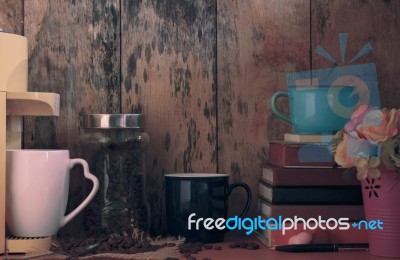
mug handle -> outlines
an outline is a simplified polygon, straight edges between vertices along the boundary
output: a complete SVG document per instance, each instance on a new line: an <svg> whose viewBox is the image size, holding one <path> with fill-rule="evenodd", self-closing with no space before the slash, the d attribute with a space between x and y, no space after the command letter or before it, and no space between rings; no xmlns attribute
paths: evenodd
<svg viewBox="0 0 400 260"><path fill-rule="evenodd" d="M271 98L270 106L272 110L273 114L274 114L279 118L284 121L289 122L287 123L292 124L291 120L289 116L283 113L278 109L276 105L276 101L281 97L285 97L288 98L288 94L287 92L279 91L277 92L275 92Z"/></svg>
<svg viewBox="0 0 400 260"><path fill-rule="evenodd" d="M60 227L62 227L68 223L70 221L80 212L85 208L94 197L99 187L99 182L97 178L92 174L89 172L89 168L87 163L85 160L81 159L70 159L69 169L70 168L71 169L77 164L81 164L83 167L84 173L84 177L87 179L91 180L93 183L93 187L91 191L84 201L76 208L61 220Z"/></svg>
<svg viewBox="0 0 400 260"><path fill-rule="evenodd" d="M229 191L228 195L229 197L234 188L240 187L244 188L247 194L247 199L246 204L244 208L239 217L240 218L241 218L246 215L249 209L252 198L251 190L249 186L246 184L241 182L237 182L229 185Z"/></svg>

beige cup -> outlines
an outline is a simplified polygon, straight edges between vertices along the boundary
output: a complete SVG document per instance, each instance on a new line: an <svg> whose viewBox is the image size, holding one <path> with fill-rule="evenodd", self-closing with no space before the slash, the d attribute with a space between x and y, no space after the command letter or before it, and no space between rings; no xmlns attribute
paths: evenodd
<svg viewBox="0 0 400 260"><path fill-rule="evenodd" d="M69 159L69 150L26 150L8 150L6 158L7 175L6 186L6 224L12 235L20 237L41 237L54 235L62 227L77 215L94 197L98 189L98 181L96 177L89 172L89 168L87 162L82 159ZM84 171L84 177L92 181L93 185L92 190L86 199L74 210L66 216L64 216L66 209L68 199L69 183L69 171L77 164L82 164Z"/></svg>

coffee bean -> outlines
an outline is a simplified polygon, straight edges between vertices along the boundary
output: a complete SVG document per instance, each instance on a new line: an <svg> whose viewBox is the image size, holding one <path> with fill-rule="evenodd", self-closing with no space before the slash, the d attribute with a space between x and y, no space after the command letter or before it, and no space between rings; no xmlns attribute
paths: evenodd
<svg viewBox="0 0 400 260"><path fill-rule="evenodd" d="M84 211L84 224L87 237L99 237L103 234L109 234L115 232L121 233L126 236L129 236L133 227L137 228L143 231L147 231L148 227L148 216L147 203L143 194L145 182L144 177L145 172L143 165L145 144L140 141L129 139L113 131L101 131L95 133L107 138L108 142L103 145L99 145L99 140L90 135L89 139L85 141L85 156L82 157L86 159L91 167L91 172L95 174L101 184L108 182L108 186L101 185L95 197ZM109 203L105 204L104 199L108 199ZM129 137L132 137L132 133L128 133ZM104 180L106 175L109 180Z"/></svg>
<svg viewBox="0 0 400 260"><path fill-rule="evenodd" d="M194 254L198 253L201 249L196 247L192 247L192 249L191 247L189 251Z"/></svg>
<svg viewBox="0 0 400 260"><path fill-rule="evenodd" d="M186 253L181 254L186 257L190 257L191 255L191 253L190 252L186 252Z"/></svg>
<svg viewBox="0 0 400 260"><path fill-rule="evenodd" d="M112 253L116 253L133 254L142 252L154 251L164 246L155 246L151 245L149 241L144 238L142 242L136 241L130 237L123 236L120 234L116 234L105 239L104 237L100 238L92 238L80 240L59 241L60 246L63 251L60 253L64 253L66 252L73 256L81 254L86 253L86 247L100 241L103 241L97 249L96 253L106 253L104 252ZM64 245L70 246L70 248L66 248ZM55 248L51 251L57 251L57 248Z"/></svg>
<svg viewBox="0 0 400 260"><path fill-rule="evenodd" d="M248 243L246 248L250 250L255 250L260 248L258 244L254 243Z"/></svg>
<svg viewBox="0 0 400 260"><path fill-rule="evenodd" d="M223 248L220 246L214 246L214 249L217 250L221 250Z"/></svg>
<svg viewBox="0 0 400 260"><path fill-rule="evenodd" d="M212 249L213 247L213 245L209 244L205 244L203 247L206 249Z"/></svg>
<svg viewBox="0 0 400 260"><path fill-rule="evenodd" d="M62 244L62 247L71 248L73 245L73 243L71 242L66 242Z"/></svg>
<svg viewBox="0 0 400 260"><path fill-rule="evenodd" d="M236 248L240 247L240 243L238 242L235 242L231 243L227 246L230 248Z"/></svg>
<svg viewBox="0 0 400 260"><path fill-rule="evenodd" d="M202 247L204 244L203 242L195 242L195 245L198 246Z"/></svg>
<svg viewBox="0 0 400 260"><path fill-rule="evenodd" d="M169 247L173 247L177 245L174 243L167 243L166 246Z"/></svg>
<svg viewBox="0 0 400 260"><path fill-rule="evenodd" d="M182 247L178 250L182 253L185 253L190 252L190 249L186 247Z"/></svg>
<svg viewBox="0 0 400 260"><path fill-rule="evenodd" d="M239 245L240 248L246 248L247 247L247 243L245 242L240 242Z"/></svg>

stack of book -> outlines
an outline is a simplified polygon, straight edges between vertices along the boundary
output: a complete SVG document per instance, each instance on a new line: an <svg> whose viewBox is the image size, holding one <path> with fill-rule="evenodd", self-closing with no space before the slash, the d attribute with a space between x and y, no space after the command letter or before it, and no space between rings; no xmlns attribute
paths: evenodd
<svg viewBox="0 0 400 260"><path fill-rule="evenodd" d="M362 195L360 183L354 176L346 176L344 168L336 167L331 150L331 141L322 142L326 136L322 137L316 135L312 138L305 139L291 134L289 139L285 133L285 141L271 141L270 146L270 155L268 163L262 166L262 173L259 182L258 214L265 219L272 218L302 218L307 220L312 218L325 220L332 219L347 218L350 224L364 219L364 211L362 203ZM348 230L326 230L329 234L331 243L367 243L366 231L350 227ZM304 231L301 227L296 230L292 230L284 235L278 230L258 230L256 236L269 247L287 244L290 237ZM306 231L314 234L318 229Z"/></svg>

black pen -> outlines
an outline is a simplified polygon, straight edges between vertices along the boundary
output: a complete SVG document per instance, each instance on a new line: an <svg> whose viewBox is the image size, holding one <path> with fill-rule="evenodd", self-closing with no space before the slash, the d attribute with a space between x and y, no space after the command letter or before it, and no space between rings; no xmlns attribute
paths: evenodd
<svg viewBox="0 0 400 260"><path fill-rule="evenodd" d="M276 252L277 251L288 252L330 252L353 251L367 251L368 249L368 244L366 243L351 243L347 244L306 244L284 245L275 247Z"/></svg>

